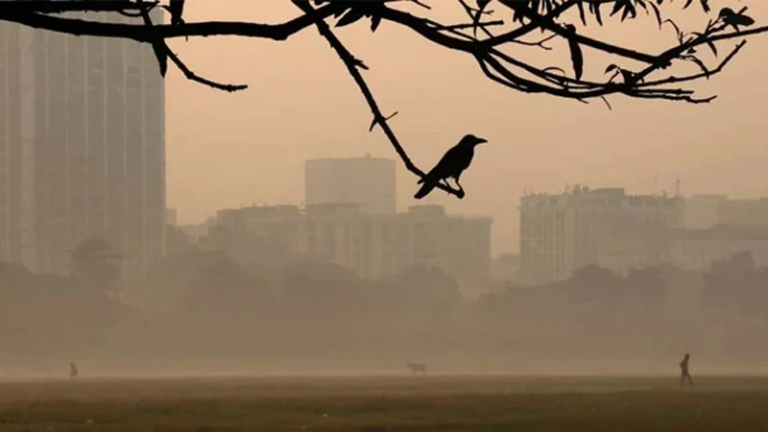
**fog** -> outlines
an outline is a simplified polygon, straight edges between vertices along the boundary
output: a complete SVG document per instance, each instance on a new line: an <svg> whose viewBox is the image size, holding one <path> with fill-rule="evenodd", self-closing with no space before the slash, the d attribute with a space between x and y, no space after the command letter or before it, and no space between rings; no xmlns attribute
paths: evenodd
<svg viewBox="0 0 768 432"><path fill-rule="evenodd" d="M249 202L300 203L304 160L317 157L373 155L397 157L381 133L369 133L370 114L354 84L325 41L310 30L283 44L267 44L250 38L173 39L173 48L201 73L253 85L249 92L228 94L189 82L177 69L160 78L151 47L113 39L62 37L3 23L2 37L45 49L16 62L7 89L41 87L34 104L25 99L23 130L8 128L8 192L8 210L0 228L0 380L66 378L72 361L83 378L275 375L410 375L407 362L426 363L430 375L676 375L682 355L690 352L692 374L768 374L768 345L762 344L767 330L768 272L748 253L736 253L695 271L659 263L620 274L590 265L557 282L520 285L514 277L462 279L451 267L414 264L381 278L367 278L330 260L246 240L252 233L233 228L222 237L210 233L197 240L164 221L168 206L178 210L181 223L197 223L221 209ZM706 107L619 100L612 112L599 102L588 106L551 97L518 94L491 83L477 71L474 58L450 55L392 23L373 36L366 27L338 31L372 70L368 76L387 113L403 110L393 121L414 160L425 169L467 132L490 138L491 144L478 154L466 176L467 200L435 193L423 202L444 204L455 214L483 214L495 220L485 253L518 251L520 247L519 194L526 188L554 190L582 181L647 189L655 177L654 194L684 178L684 190L754 196L764 191L764 89L749 84L763 80L766 42L757 40L720 79L706 82L706 92L724 96ZM228 7L199 0L190 2L188 20L239 19L259 22L296 16L287 3L230 1ZM630 23L589 29L596 37L615 36L619 43L636 40L638 49L658 50L674 41L674 33L657 33L654 19L639 19ZM398 175L396 201L401 209L417 189L416 176ZM9 119L20 116L23 94L15 90L1 112ZM698 12L679 21L690 28L708 18ZM599 54L586 68L600 75L605 65ZM755 16L767 13L765 3L751 2ZM49 86L58 73L71 81ZM37 157L22 169L22 154ZM444 15L464 19L459 8ZM91 89L79 96L67 89Z"/></svg>
<svg viewBox="0 0 768 432"><path fill-rule="evenodd" d="M364 280L334 264L295 255L283 265L262 266L232 259L222 251L192 249L165 257L145 279L131 282L104 278L109 261L91 262L91 269L70 277L33 275L18 265L4 264L0 273L0 343L3 349L0 377L66 377L70 360L79 366L82 376L172 376L360 374L410 374L406 362L426 363L430 374L597 375L674 375L683 353L691 353L694 374L765 374L766 345L757 343L768 328L762 307L768 271L755 268L749 254L738 254L715 265L709 272L692 272L669 267L655 267L631 272L625 278L598 267L587 267L565 281L540 286L519 287L509 282L492 282L485 293L472 300L460 292L456 279L437 269L414 267L399 275L380 281Z"/></svg>

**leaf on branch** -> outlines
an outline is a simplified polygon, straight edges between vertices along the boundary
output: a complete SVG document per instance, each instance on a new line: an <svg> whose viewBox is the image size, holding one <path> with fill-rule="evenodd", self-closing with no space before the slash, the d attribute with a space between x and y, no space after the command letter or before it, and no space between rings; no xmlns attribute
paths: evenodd
<svg viewBox="0 0 768 432"><path fill-rule="evenodd" d="M651 7L653 11L659 27L659 29L661 29L663 24L662 20L661 13L658 7L655 3L650 3Z"/></svg>
<svg viewBox="0 0 768 432"><path fill-rule="evenodd" d="M583 1L579 0L577 4L580 19L583 25L587 25L586 19L586 15L583 3Z"/></svg>
<svg viewBox="0 0 768 432"><path fill-rule="evenodd" d="M706 43L713 53L716 58L718 55L718 51L713 41L709 40L707 40Z"/></svg>
<svg viewBox="0 0 768 432"><path fill-rule="evenodd" d="M722 9L719 13L719 17L725 25L733 27L737 31L739 31L739 26L747 27L752 25L756 22L752 18L744 14L745 8L738 13L735 12L731 9L726 7Z"/></svg>
<svg viewBox="0 0 768 432"><path fill-rule="evenodd" d="M710 72L706 66L701 60L696 57L692 55L687 55L681 58L690 61L694 63L703 71L707 80L708 78L709 80Z"/></svg>
<svg viewBox="0 0 768 432"><path fill-rule="evenodd" d="M611 72L614 72L619 70L619 68L618 66L614 64L610 64L605 70L605 74L607 74Z"/></svg>
<svg viewBox="0 0 768 432"><path fill-rule="evenodd" d="M675 29L679 43L682 44L683 42L684 34L676 24L675 22L670 19L665 19L662 23L662 24L667 23L669 24Z"/></svg>
<svg viewBox="0 0 768 432"><path fill-rule="evenodd" d="M633 0L615 0L614 4L614 8L609 16L613 16L621 11L622 13L621 21L623 22L629 16L634 19L637 15L636 9L633 3Z"/></svg>
<svg viewBox="0 0 768 432"><path fill-rule="evenodd" d="M364 17L365 13L362 9L352 7L352 8L348 9L348 12L340 18L335 27L341 27L349 25L358 21Z"/></svg>
<svg viewBox="0 0 768 432"><path fill-rule="evenodd" d="M601 14L600 7L602 3L600 2L592 2L594 3L590 3L590 10L594 16L596 20L600 26L603 26L603 23Z"/></svg>
<svg viewBox="0 0 768 432"><path fill-rule="evenodd" d="M371 18L371 32L375 32L379 26L381 22L381 16L379 15L372 15Z"/></svg>
<svg viewBox="0 0 768 432"><path fill-rule="evenodd" d="M700 0L700 4L702 8L705 13L709 13L711 10L711 8L709 4L709 0Z"/></svg>
<svg viewBox="0 0 768 432"><path fill-rule="evenodd" d="M574 70L576 80L580 81L582 76L583 70L583 54L579 44L573 37L567 39L568 40L571 56L572 65ZM563 27L569 32L575 34L576 28L571 24L567 24Z"/></svg>
<svg viewBox="0 0 768 432"><path fill-rule="evenodd" d="M604 102L610 111L612 111L612 107L608 100L605 96L600 96L600 97Z"/></svg>

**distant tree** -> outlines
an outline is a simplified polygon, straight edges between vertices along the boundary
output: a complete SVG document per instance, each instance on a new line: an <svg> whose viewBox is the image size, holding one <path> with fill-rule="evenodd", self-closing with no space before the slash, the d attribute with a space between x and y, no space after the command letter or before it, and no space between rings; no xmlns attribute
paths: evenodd
<svg viewBox="0 0 768 432"><path fill-rule="evenodd" d="M10 289L21 289L24 285L29 284L33 277L32 273L27 268L21 264L8 262L4 261L0 261L0 291Z"/></svg>
<svg viewBox="0 0 768 432"><path fill-rule="evenodd" d="M111 244L103 238L97 236L83 241L71 252L70 257L71 268L70 269L72 277L91 287L101 290L108 290L113 288L115 281L120 277L120 261L124 256L114 251Z"/></svg>
<svg viewBox="0 0 768 432"><path fill-rule="evenodd" d="M168 225L165 232L166 246L166 254L170 255L192 251L194 244L193 239L180 229L176 227Z"/></svg>
<svg viewBox="0 0 768 432"><path fill-rule="evenodd" d="M366 23L374 33L383 23L408 29L420 37L442 48L467 54L490 80L515 91L543 94L582 101L614 95L645 99L661 99L705 104L715 97L696 97L688 85L718 74L744 46L747 38L768 31L766 26L757 27L742 3L726 0L414 0L407 1L291 0L300 13L284 23L271 24L242 22L185 22L183 15L185 0L175 0L169 4L145 0L88 1L84 0L9 0L0 4L0 20L19 23L30 27L77 35L123 38L151 45L157 57L161 74L165 75L170 63L174 65L190 80L230 92L244 90L246 85L221 84L194 73L166 44L167 39L222 35L284 40L314 26L339 57L361 91L373 114L372 128L380 126L408 170L422 178L425 173L414 165L386 120L392 117L383 114L363 76L368 66L344 45L333 28ZM668 32L670 42L666 49L653 53L643 52L624 43L596 36L590 32L592 26L635 19L643 15L656 22L659 32ZM136 24L100 23L95 15L76 17L60 15L61 12L105 12L136 17ZM530 51L552 50L556 45L565 49L559 59L548 59L539 64L530 61ZM152 23L150 10L162 5L170 14L170 24L162 25ZM687 18L701 17L696 27L684 28L668 17L684 10ZM466 13L464 22L447 22L438 18L449 8ZM459 197L464 196L456 188L440 183L440 188ZM645 34L636 31L637 38L646 38ZM567 68L552 65L570 63ZM586 53L598 54L587 59Z"/></svg>
<svg viewBox="0 0 768 432"><path fill-rule="evenodd" d="M220 252L210 252L205 254L205 259L200 262L197 267L187 269L193 276L188 285L189 295L212 305L220 301L236 300L240 294L252 290L252 282L243 269L224 253Z"/></svg>

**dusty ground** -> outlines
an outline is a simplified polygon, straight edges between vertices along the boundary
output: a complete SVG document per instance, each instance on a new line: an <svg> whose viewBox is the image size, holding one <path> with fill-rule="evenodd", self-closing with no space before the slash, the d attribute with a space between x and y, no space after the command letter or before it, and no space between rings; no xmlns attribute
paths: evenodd
<svg viewBox="0 0 768 432"><path fill-rule="evenodd" d="M527 378L505 377L372 377L323 378L298 377L294 378L246 378L170 380L104 380L0 382L0 431L40 431L111 430L223 431L246 430L275 431L553 431L627 432L638 431L746 431L768 431L768 378L699 378L696 390L679 390L675 378Z"/></svg>

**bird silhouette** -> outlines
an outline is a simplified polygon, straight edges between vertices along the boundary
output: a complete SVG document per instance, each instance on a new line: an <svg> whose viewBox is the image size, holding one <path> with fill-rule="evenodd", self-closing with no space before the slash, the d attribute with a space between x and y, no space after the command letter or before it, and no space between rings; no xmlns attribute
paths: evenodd
<svg viewBox="0 0 768 432"><path fill-rule="evenodd" d="M483 143L487 143L487 140L470 134L464 136L458 144L452 148L448 150L440 160L423 178L419 180L418 184L424 183L414 196L417 199L421 199L429 194L440 182L449 178L453 178L459 188L460 198L464 196L464 191L459 182L460 177L463 171L467 169L470 165L474 155L474 150L476 146Z"/></svg>

